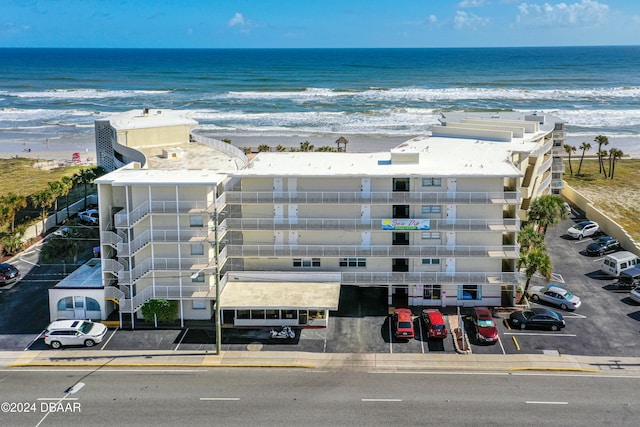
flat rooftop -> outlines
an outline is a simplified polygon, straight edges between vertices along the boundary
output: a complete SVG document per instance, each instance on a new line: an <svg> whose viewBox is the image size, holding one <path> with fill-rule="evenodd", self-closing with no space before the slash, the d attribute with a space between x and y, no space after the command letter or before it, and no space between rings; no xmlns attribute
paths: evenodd
<svg viewBox="0 0 640 427"><path fill-rule="evenodd" d="M76 288L89 289L99 289L103 288L102 281L102 275L101 260L98 258L93 258L78 268L53 287L56 289L72 289Z"/></svg>
<svg viewBox="0 0 640 427"><path fill-rule="evenodd" d="M106 119L109 120L111 126L118 130L124 130L148 128L182 125L197 126L198 122L190 118L192 111L184 110L158 109L142 109L132 110L116 114Z"/></svg>

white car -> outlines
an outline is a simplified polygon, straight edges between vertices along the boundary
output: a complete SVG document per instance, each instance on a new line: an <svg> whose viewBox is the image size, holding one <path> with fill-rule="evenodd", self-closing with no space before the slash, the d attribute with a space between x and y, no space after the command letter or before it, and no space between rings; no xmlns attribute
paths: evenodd
<svg viewBox="0 0 640 427"><path fill-rule="evenodd" d="M572 214L572 210L570 205L566 202L564 202L564 206L566 211L567 216L570 216Z"/></svg>
<svg viewBox="0 0 640 427"><path fill-rule="evenodd" d="M629 296L632 300L638 303L640 303L640 285L632 290L631 289Z"/></svg>
<svg viewBox="0 0 640 427"><path fill-rule="evenodd" d="M571 237L577 239L583 239L581 238L596 235L600 231L599 224L593 221L583 221L576 224L567 230L567 234Z"/></svg>
<svg viewBox="0 0 640 427"><path fill-rule="evenodd" d="M532 286L529 290L529 296L534 302L543 301L561 308L563 310L575 310L581 306L581 299L567 290L559 286L551 284L546 286Z"/></svg>
<svg viewBox="0 0 640 427"><path fill-rule="evenodd" d="M107 332L108 328L102 323L95 323L89 320L62 320L53 322L47 327L44 337L45 343L55 349L58 349L63 346L74 345L83 345L87 347L91 347L103 340Z"/></svg>
<svg viewBox="0 0 640 427"><path fill-rule="evenodd" d="M92 209L80 212L79 211L78 217L79 215L80 220L86 223L92 224L94 225L98 225L99 221L99 211L96 209Z"/></svg>

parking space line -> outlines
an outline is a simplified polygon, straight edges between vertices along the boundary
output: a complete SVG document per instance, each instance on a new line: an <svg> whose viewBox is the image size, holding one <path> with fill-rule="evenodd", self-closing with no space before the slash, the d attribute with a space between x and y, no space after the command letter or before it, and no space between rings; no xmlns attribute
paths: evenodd
<svg viewBox="0 0 640 427"><path fill-rule="evenodd" d="M581 319L585 319L588 317L586 316L575 313L572 313L568 315L563 315L563 318L568 319L568 318Z"/></svg>
<svg viewBox="0 0 640 427"><path fill-rule="evenodd" d="M391 319L390 317L388 324L389 322L389 345L391 355L393 353L392 344L393 338L391 324Z"/></svg>
<svg viewBox="0 0 640 427"><path fill-rule="evenodd" d="M240 398L226 397L228 398L222 397L202 397L198 399L201 401L239 401L241 400Z"/></svg>
<svg viewBox="0 0 640 427"><path fill-rule="evenodd" d="M418 322L420 333L420 340L422 352L423 354L425 353L424 346L424 341L423 332L421 324L422 323L420 319L421 318L418 318Z"/></svg>
<svg viewBox="0 0 640 427"><path fill-rule="evenodd" d="M46 329L45 329L35 337L23 351L28 351L33 344L46 332Z"/></svg>
<svg viewBox="0 0 640 427"><path fill-rule="evenodd" d="M362 398L361 401L364 402L402 402L402 399L393 399L375 398Z"/></svg>
<svg viewBox="0 0 640 427"><path fill-rule="evenodd" d="M568 402L554 401L525 401L526 404L534 404L553 405L568 405Z"/></svg>
<svg viewBox="0 0 640 427"><path fill-rule="evenodd" d="M189 328L186 328L174 350L175 351L177 351L183 340L186 336L189 330Z"/></svg>
<svg viewBox="0 0 640 427"><path fill-rule="evenodd" d="M506 332L503 334L508 335L529 336L549 336L570 337L575 337L578 335L574 334L569 334L547 333L537 333L517 332Z"/></svg>
<svg viewBox="0 0 640 427"><path fill-rule="evenodd" d="M109 342L113 337L115 335L119 328L117 326L116 328L108 339L106 340L101 348L101 350L104 350Z"/></svg>
<svg viewBox="0 0 640 427"><path fill-rule="evenodd" d="M503 353L503 355L506 355L506 352L504 347L502 343L502 341L499 336L497 338Z"/></svg>

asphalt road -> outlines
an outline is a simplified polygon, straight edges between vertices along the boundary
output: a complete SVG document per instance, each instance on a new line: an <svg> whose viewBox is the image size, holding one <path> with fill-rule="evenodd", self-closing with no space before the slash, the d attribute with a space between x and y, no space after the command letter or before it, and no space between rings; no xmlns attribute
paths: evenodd
<svg viewBox="0 0 640 427"><path fill-rule="evenodd" d="M560 425L567 426L602 425L636 425L640 411L640 397L637 393L638 377L607 377L602 375L526 373L494 374L409 372L405 373L331 372L310 370L218 368L208 369L57 370L0 370L0 380L3 389L0 425L23 426L104 426L125 425L148 426L171 425L264 426L301 425L506 425Z"/></svg>

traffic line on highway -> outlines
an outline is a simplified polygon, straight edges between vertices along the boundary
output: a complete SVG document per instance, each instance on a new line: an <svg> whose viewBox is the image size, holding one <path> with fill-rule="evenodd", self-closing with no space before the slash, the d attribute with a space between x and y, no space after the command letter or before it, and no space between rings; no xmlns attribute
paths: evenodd
<svg viewBox="0 0 640 427"><path fill-rule="evenodd" d="M198 399L201 401L238 401L242 400L240 398L224 397L202 397Z"/></svg>
<svg viewBox="0 0 640 427"><path fill-rule="evenodd" d="M364 402L402 402L402 399L394 399L376 398L362 398L361 401Z"/></svg>
<svg viewBox="0 0 640 427"><path fill-rule="evenodd" d="M525 401L526 404L535 404L554 405L568 405L568 402L552 401Z"/></svg>
<svg viewBox="0 0 640 427"><path fill-rule="evenodd" d="M547 333L537 333L517 332L505 332L504 335L508 335L529 336L550 336L571 337L575 337L578 335L574 334L569 334Z"/></svg>

